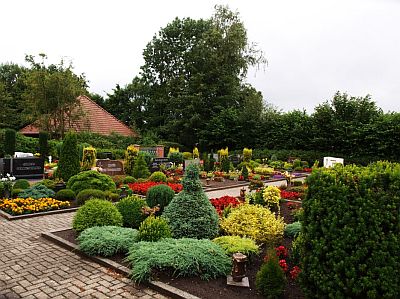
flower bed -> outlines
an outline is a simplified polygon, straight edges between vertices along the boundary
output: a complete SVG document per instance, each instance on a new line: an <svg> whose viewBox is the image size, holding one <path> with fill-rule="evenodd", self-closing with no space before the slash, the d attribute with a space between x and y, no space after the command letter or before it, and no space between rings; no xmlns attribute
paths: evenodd
<svg viewBox="0 0 400 299"><path fill-rule="evenodd" d="M210 199L211 204L213 205L220 217L221 215L222 217L222 213L226 207L231 206L231 207L235 207L241 203L236 197L228 196L222 196L224 197Z"/></svg>
<svg viewBox="0 0 400 299"><path fill-rule="evenodd" d="M132 183L128 184L133 193L142 195L146 195L147 192L149 188L150 188L157 185L163 184L167 185L172 188L172 190L176 193L180 193L178 192L182 191L182 184L172 183L152 182L143 182L141 183Z"/></svg>
<svg viewBox="0 0 400 299"><path fill-rule="evenodd" d="M70 202L66 201L59 201L52 198L42 198L38 199L28 198L18 198L14 199L0 199L0 210L1 210L13 216L18 215L30 214L35 213L48 211L61 209L70 207Z"/></svg>
<svg viewBox="0 0 400 299"><path fill-rule="evenodd" d="M301 200L301 194L298 192L291 191L281 190L281 198L291 200Z"/></svg>

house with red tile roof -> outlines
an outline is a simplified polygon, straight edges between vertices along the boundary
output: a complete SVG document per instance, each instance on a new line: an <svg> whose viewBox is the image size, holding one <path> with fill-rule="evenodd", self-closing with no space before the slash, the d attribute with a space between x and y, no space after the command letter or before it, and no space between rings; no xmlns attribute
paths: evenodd
<svg viewBox="0 0 400 299"><path fill-rule="evenodd" d="M90 132L105 135L109 135L114 132L115 133L124 136L138 136L138 134L131 129L88 97L83 95L78 97L81 108L83 112L83 116L72 124L67 130L73 130L77 132ZM27 136L38 136L40 129L33 123L22 128L19 132Z"/></svg>

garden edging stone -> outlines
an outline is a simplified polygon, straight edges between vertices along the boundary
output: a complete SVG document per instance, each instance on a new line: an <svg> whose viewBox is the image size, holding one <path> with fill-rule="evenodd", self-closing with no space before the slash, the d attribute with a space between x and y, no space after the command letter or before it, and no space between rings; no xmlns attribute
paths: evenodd
<svg viewBox="0 0 400 299"><path fill-rule="evenodd" d="M130 276L130 269L115 262L109 259L101 257L88 255L79 250L78 246L55 235L54 233L65 230L72 229L69 227L67 228L62 228L48 232L44 232L40 235L44 238L70 251L83 257L93 261L118 273L128 277ZM174 287L159 281L151 281L142 284L164 295L168 296L172 298L181 299L202 299L198 297Z"/></svg>
<svg viewBox="0 0 400 299"><path fill-rule="evenodd" d="M72 208L67 208L63 209L40 212L28 214L16 215L14 216L7 213L1 210L0 211L0 217L2 217L10 221L24 219L41 216L45 216L49 215L65 213L74 212L78 209L78 207L74 207Z"/></svg>

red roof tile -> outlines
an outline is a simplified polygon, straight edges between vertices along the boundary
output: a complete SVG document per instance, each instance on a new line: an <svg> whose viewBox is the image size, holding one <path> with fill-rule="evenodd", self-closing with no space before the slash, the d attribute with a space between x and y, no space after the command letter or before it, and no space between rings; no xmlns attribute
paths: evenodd
<svg viewBox="0 0 400 299"><path fill-rule="evenodd" d="M79 96L78 98L83 111L85 116L80 119L74 123L70 129L72 129L78 132L87 131L103 135L109 135L113 132L125 136L137 136L137 133L132 130L127 126L96 103L86 96ZM31 135L39 133L39 128L35 126L35 123L31 123L33 124L28 125L20 130L21 134Z"/></svg>

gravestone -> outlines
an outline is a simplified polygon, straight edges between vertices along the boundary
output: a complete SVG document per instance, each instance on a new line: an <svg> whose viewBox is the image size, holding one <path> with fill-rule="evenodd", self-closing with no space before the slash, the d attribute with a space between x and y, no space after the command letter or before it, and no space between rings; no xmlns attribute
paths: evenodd
<svg viewBox="0 0 400 299"><path fill-rule="evenodd" d="M324 160L324 167L328 168L332 167L336 164L344 164L344 159L342 158L328 157L324 157L323 162Z"/></svg>
<svg viewBox="0 0 400 299"><path fill-rule="evenodd" d="M43 178L44 172L44 158L28 157L23 158L6 158L0 159L0 171L4 176L8 173L14 175L17 179L22 178Z"/></svg>
<svg viewBox="0 0 400 299"><path fill-rule="evenodd" d="M172 164L169 159L169 158L164 157L166 158L154 158L150 166L150 170L152 173L156 171L160 171L160 166L163 165L165 165L167 169L168 168L172 166Z"/></svg>
<svg viewBox="0 0 400 299"><path fill-rule="evenodd" d="M196 158L198 159L184 160L184 169L186 169L189 165L193 164L197 164L195 165L200 166L200 159Z"/></svg>
<svg viewBox="0 0 400 299"><path fill-rule="evenodd" d="M118 175L124 175L123 163L121 161L117 160L102 159L98 159L96 162L96 167L100 167L100 172L111 176Z"/></svg>

